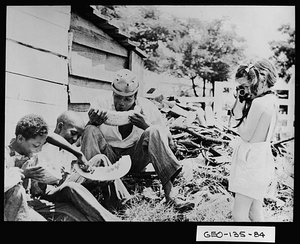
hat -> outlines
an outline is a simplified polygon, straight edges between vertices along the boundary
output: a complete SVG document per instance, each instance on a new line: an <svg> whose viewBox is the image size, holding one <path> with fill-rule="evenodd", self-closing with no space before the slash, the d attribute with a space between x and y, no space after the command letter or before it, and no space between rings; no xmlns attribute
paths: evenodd
<svg viewBox="0 0 300 244"><path fill-rule="evenodd" d="M113 91L117 94L123 96L130 96L134 94L138 91L139 85L139 83L137 79L136 80L136 75L131 71L127 69L123 69L119 71L118 71L114 80L111 85Z"/></svg>

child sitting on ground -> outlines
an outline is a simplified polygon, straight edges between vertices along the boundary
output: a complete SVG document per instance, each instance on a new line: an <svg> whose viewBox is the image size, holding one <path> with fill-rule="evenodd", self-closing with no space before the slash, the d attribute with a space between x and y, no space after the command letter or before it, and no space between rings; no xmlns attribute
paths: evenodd
<svg viewBox="0 0 300 244"><path fill-rule="evenodd" d="M48 135L48 125L41 116L32 114L22 117L17 124L15 134L16 136L5 149L5 174L4 197L4 220L9 221L25 221L38 220L43 221L45 219L28 205L31 199L30 192L31 180L39 181L43 181L47 173L44 166L38 163L38 159L37 155L41 150L46 141L54 143L56 145L61 145L68 150L73 151L75 155L78 155L79 160L86 162L85 158L80 152L75 149L71 148L69 143L66 143L65 139L57 135ZM78 183L70 182L61 185L56 189L58 202L64 202L69 203L73 206L89 221L109 221L118 220L118 218L103 208L89 191Z"/></svg>
<svg viewBox="0 0 300 244"><path fill-rule="evenodd" d="M126 188L120 179L118 179L111 181L100 181L87 179L82 176L72 166L71 162L77 159L71 153L56 146L51 145L50 143L46 143L38 156L40 162L49 166L62 174L60 183L65 182L74 182L82 184L86 188L90 190L90 191L96 187L100 187L101 194L104 200L100 202L107 210L114 210L120 207L124 207L122 203L123 203L130 199L131 197ZM66 111L58 116L54 133L64 139L73 146L80 138L84 130L85 124L79 114L73 111ZM103 167L112 165L108 158L103 154L98 154L89 160L88 165L94 167ZM41 192L42 196L41 197L51 201L53 195L57 195L55 186L47 185L47 191Z"/></svg>

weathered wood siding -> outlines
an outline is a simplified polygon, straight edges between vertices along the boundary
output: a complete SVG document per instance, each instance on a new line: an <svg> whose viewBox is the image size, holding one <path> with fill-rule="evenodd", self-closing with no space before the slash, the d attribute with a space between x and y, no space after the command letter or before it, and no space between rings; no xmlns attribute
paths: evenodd
<svg viewBox="0 0 300 244"><path fill-rule="evenodd" d="M140 85L138 95L140 96L144 96L144 82L143 78L144 74L144 62L141 57L134 52L135 51L130 51L129 60L129 69L133 71L137 76L140 82Z"/></svg>
<svg viewBox="0 0 300 244"><path fill-rule="evenodd" d="M129 68L129 51L106 33L91 22L83 17L78 13L72 11L71 15L70 30L70 43L69 80L70 98L69 109L82 113L85 120L87 119L86 111L88 110L90 104L96 99L100 97L109 96L111 90L110 85L115 76L115 72L123 68Z"/></svg>
<svg viewBox="0 0 300 244"><path fill-rule="evenodd" d="M14 136L14 131L17 121L23 116L29 113L36 113L44 116L52 131L55 125L57 116L64 111L68 109L80 112L87 121L87 111L90 105L95 99L111 95L111 83L115 76L115 72L123 68L129 68L137 74L140 80L140 95L143 95L143 63L141 51L136 52L136 47L128 41L128 37L120 33L117 27L113 26L89 5L77 6L7 6L6 46L5 117L5 143Z"/></svg>
<svg viewBox="0 0 300 244"><path fill-rule="evenodd" d="M8 6L7 11L6 46L5 113L5 140L6 144L14 135L14 132L17 121L23 116L30 113L36 113L42 115L48 123L51 130L54 128L57 116L62 112L67 110L68 98L67 86L68 84L68 33L70 22L70 18L71 6Z"/></svg>

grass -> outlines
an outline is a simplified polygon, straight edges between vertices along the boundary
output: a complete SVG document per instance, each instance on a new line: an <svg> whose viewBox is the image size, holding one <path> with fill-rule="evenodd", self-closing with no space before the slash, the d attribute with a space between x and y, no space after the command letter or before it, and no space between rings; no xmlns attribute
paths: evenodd
<svg viewBox="0 0 300 244"><path fill-rule="evenodd" d="M175 184L175 188L178 192L177 197L182 199L186 199L195 203L195 206L192 210L185 213L179 213L171 206L166 205L164 197L162 192L154 191L151 187L145 188L140 192L135 192L130 204L125 211L121 213L115 212L118 216L124 220L129 221L161 222L192 221L232 221L231 212L233 204L233 197L228 193L223 193L219 192L214 194L210 193L210 186L203 186L201 190L197 190L195 189L191 191L189 187L184 186L182 181L177 181Z"/></svg>
<svg viewBox="0 0 300 244"><path fill-rule="evenodd" d="M185 199L195 203L195 207L190 211L184 213L180 213L171 206L165 204L164 194L160 181L156 178L151 177L145 178L129 178L123 180L124 184L132 195L132 197L126 209L121 211L113 212L124 221L145 222L232 222L232 213L234 198L232 193L228 191L228 177L230 173L230 161L224 158L224 162L213 164L212 161L209 162L199 154L197 158L190 158L182 161L183 169L182 173L175 179L174 188L177 192L177 197L184 200ZM275 162L277 182L274 193L265 197L263 204L264 216L266 222L293 222L294 193L293 187L294 177L294 147L293 142L288 142L281 151L275 158ZM230 156L233 151L230 147L219 148L226 155ZM64 217L50 217L52 221L69 221ZM101 192L93 192L96 198L100 199Z"/></svg>
<svg viewBox="0 0 300 244"><path fill-rule="evenodd" d="M130 204L124 211L114 213L125 221L162 222L190 221L203 222L228 222L233 221L232 216L232 211L234 199L233 194L228 191L228 179L230 162L225 162L221 164L209 166L190 159L190 163L183 165L183 173L175 180L174 185L177 192L177 197L191 201L195 203L195 207L190 211L183 213L179 213L172 206L167 206L164 202L164 194L158 180L150 179L148 183L146 179L142 185L138 182L131 182L131 189L135 189L132 194L133 198ZM275 158L275 162L277 182L274 194L266 197L263 204L265 222L289 222L293 221L293 215L294 193L292 184L294 176L294 166L293 147L290 142L285 148L285 152Z"/></svg>

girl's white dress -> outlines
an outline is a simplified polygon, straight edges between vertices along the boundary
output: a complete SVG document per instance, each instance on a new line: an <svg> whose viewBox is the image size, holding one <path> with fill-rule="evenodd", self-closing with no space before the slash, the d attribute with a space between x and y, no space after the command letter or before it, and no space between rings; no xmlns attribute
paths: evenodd
<svg viewBox="0 0 300 244"><path fill-rule="evenodd" d="M233 192L242 194L250 197L254 199L262 200L265 196L268 191L268 188L273 181L275 176L275 171L274 158L271 149L270 141L272 136L276 122L276 110L275 108L270 124L267 136L266 141L262 142L258 142L252 143L244 141L241 139L237 142L236 147L233 154L232 159L229 181L229 190ZM273 106L276 106L275 102Z"/></svg>

